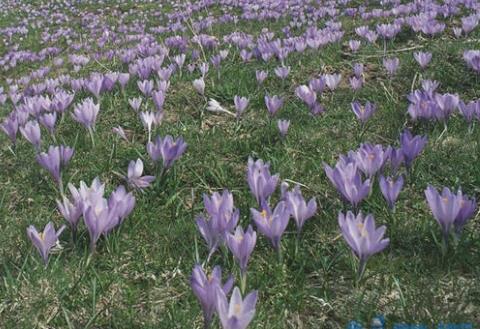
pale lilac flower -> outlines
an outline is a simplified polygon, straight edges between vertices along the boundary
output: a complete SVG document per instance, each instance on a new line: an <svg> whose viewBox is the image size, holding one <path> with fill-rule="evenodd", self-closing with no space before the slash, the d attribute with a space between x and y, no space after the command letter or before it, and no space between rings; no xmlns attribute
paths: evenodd
<svg viewBox="0 0 480 329"><path fill-rule="evenodd" d="M340 212L338 217L338 221L343 237L354 253L358 257L360 264L358 274L359 279L362 277L368 258L386 248L390 242L388 238L383 239L386 229L385 225L378 228L375 227L375 221L373 215L370 214L365 217L360 212L356 217L352 212L348 211L346 215Z"/></svg>
<svg viewBox="0 0 480 329"><path fill-rule="evenodd" d="M137 159L136 161L131 160L128 167L127 176L127 180L129 185L134 188L141 189L147 188L155 179L155 176L142 176L144 167L143 163L141 159Z"/></svg>
<svg viewBox="0 0 480 329"><path fill-rule="evenodd" d="M385 178L382 174L380 177L379 184L382 194L386 201L390 209L393 209L400 193L402 189L404 182L403 176L400 176L396 181L391 177Z"/></svg>
<svg viewBox="0 0 480 329"><path fill-rule="evenodd" d="M263 202L261 211L251 208L251 213L254 221L259 231L269 239L274 249L278 252L280 252L280 240L288 224L290 216L290 210L287 205L286 201L280 201L274 209L273 212L267 202Z"/></svg>
<svg viewBox="0 0 480 329"><path fill-rule="evenodd" d="M204 328L209 328L216 310L217 304L217 289L223 290L224 294L228 294L232 288L234 283L234 279L231 275L223 285L222 282L222 271L220 266L215 266L210 276L207 276L202 267L197 264L194 268L190 280L190 284L193 291L200 303L202 308L204 319Z"/></svg>
<svg viewBox="0 0 480 329"><path fill-rule="evenodd" d="M38 232L36 228L31 224L27 229L27 235L30 239L40 254L45 265L49 264L48 263L48 258L50 251L57 243L59 237L65 228L64 224L56 232L52 222L49 222L44 228L43 232Z"/></svg>
<svg viewBox="0 0 480 329"><path fill-rule="evenodd" d="M37 121L31 120L30 120L22 127L20 127L20 131L24 138L28 140L35 148L38 152L40 150L41 142L41 134L40 127Z"/></svg>
<svg viewBox="0 0 480 329"><path fill-rule="evenodd" d="M234 98L234 102L236 111L236 115L238 119L242 114L243 114L247 107L249 103L249 99L245 97L236 96Z"/></svg>
<svg viewBox="0 0 480 329"><path fill-rule="evenodd" d="M235 287L233 291L232 296L229 303L223 289L217 289L217 310L223 329L246 329L252 320L255 314L255 308L257 300L257 291L250 292L243 301L239 288Z"/></svg>

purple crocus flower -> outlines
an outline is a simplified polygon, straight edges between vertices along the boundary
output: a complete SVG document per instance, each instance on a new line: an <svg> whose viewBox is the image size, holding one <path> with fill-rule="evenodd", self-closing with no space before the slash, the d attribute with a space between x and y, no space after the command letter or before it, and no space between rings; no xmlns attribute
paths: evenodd
<svg viewBox="0 0 480 329"><path fill-rule="evenodd" d="M477 204L475 198L470 198L466 195L465 195L459 190L456 197L460 200L460 210L454 222L455 231L458 237L463 229L463 228L470 219L474 216L477 209Z"/></svg>
<svg viewBox="0 0 480 329"><path fill-rule="evenodd" d="M266 95L265 98L265 103L270 116L273 117L283 105L283 98L276 95L275 94L272 98L268 95Z"/></svg>
<svg viewBox="0 0 480 329"><path fill-rule="evenodd" d="M385 178L382 174L380 177L379 184L382 194L386 201L390 209L394 209L395 203L398 198L399 194L402 189L404 182L403 176L401 176L395 181L392 176Z"/></svg>
<svg viewBox="0 0 480 329"><path fill-rule="evenodd" d="M376 106L372 103L368 101L366 103L364 106L359 102L355 101L351 103L351 107L358 120L364 123L374 114L376 110Z"/></svg>
<svg viewBox="0 0 480 329"><path fill-rule="evenodd" d="M395 57L396 58L384 58L383 61L383 65L387 71L390 76L396 75L395 74L398 69L400 62L400 60L399 59Z"/></svg>
<svg viewBox="0 0 480 329"><path fill-rule="evenodd" d="M128 217L133 210L135 206L136 200L132 192L127 193L126 186L120 185L112 192L108 200L108 206L110 211L113 212L113 217L104 230L102 234L106 235L112 230L122 224L124 220Z"/></svg>
<svg viewBox="0 0 480 329"><path fill-rule="evenodd" d="M338 221L343 237L354 253L358 258L360 262L358 274L358 280L362 277L368 258L384 249L389 245L389 238L383 239L386 230L385 226L376 227L374 217L370 214L365 217L360 213L356 216L351 212L349 210L345 216L341 211L338 217Z"/></svg>
<svg viewBox="0 0 480 329"><path fill-rule="evenodd" d="M285 197L287 204L292 216L295 221L297 228L298 236L300 233L306 220L307 220L314 216L317 210L317 204L315 198L311 198L307 203L304 198L302 194L299 186L297 185L293 190L285 193Z"/></svg>
<svg viewBox="0 0 480 329"><path fill-rule="evenodd" d="M428 65L430 62L432 58L432 53L428 52L415 52L414 55L415 60L416 60L422 69L425 69Z"/></svg>
<svg viewBox="0 0 480 329"><path fill-rule="evenodd" d="M278 119L277 124L281 137L284 138L287 134L290 123L290 121L288 120L279 120Z"/></svg>
<svg viewBox="0 0 480 329"><path fill-rule="evenodd" d="M36 155L36 159L39 164L52 175L57 185L60 186L61 182L61 178L60 167L61 163L60 152L60 148L57 146L50 146L48 152L42 152Z"/></svg>
<svg viewBox="0 0 480 329"><path fill-rule="evenodd" d="M314 90L312 90L309 86L303 85L296 87L295 92L296 96L304 102L307 106L311 107L316 102L317 96Z"/></svg>
<svg viewBox="0 0 480 329"><path fill-rule="evenodd" d="M0 127L2 130L9 138L14 145L16 144L16 140L19 127L18 121L13 111L11 115L10 115L6 118L4 120L0 125Z"/></svg>
<svg viewBox="0 0 480 329"><path fill-rule="evenodd" d="M256 242L257 235L250 224L245 232L241 226L237 226L235 230L234 234L227 234L226 241L228 247L234 256L238 263L243 276L245 274L250 256L254 249Z"/></svg>
<svg viewBox="0 0 480 329"><path fill-rule="evenodd" d="M49 113L45 113L39 116L38 119L39 123L43 125L48 131L51 135L54 135L55 130L55 126L57 118L57 113L55 112L51 112Z"/></svg>
<svg viewBox="0 0 480 329"><path fill-rule="evenodd" d="M100 98L100 92L101 94L104 78L104 76L100 74L93 74L90 78L89 80L86 80L84 85L87 90L91 93L98 99Z"/></svg>
<svg viewBox="0 0 480 329"><path fill-rule="evenodd" d="M480 114L480 101L472 101L467 104L466 104L462 101L460 101L458 107L461 114L468 123L471 124L474 118Z"/></svg>
<svg viewBox="0 0 480 329"><path fill-rule="evenodd" d="M370 178L362 182L361 175L355 162L348 162L345 160L340 160L333 169L329 165L324 165L324 169L327 176L331 182L344 199L352 204L355 209L361 201L370 194L371 184Z"/></svg>
<svg viewBox="0 0 480 329"><path fill-rule="evenodd" d="M480 50L468 50L463 53L463 58L467 65L471 68L478 73L480 73Z"/></svg>
<svg viewBox="0 0 480 329"><path fill-rule="evenodd" d="M247 107L249 103L249 99L245 97L235 96L234 99L235 108L236 110L236 114L237 118L241 118L239 117L243 114Z"/></svg>
<svg viewBox="0 0 480 329"><path fill-rule="evenodd" d="M349 40L349 47L354 53L358 51L361 45L361 41L357 40Z"/></svg>
<svg viewBox="0 0 480 329"><path fill-rule="evenodd" d="M353 76L349 78L350 85L352 90L355 91L356 91L362 88L363 84L363 78L359 78L355 76Z"/></svg>
<svg viewBox="0 0 480 329"><path fill-rule="evenodd" d="M255 314L255 309L258 293L255 291L250 292L243 301L239 288L235 287L233 291L232 296L229 303L227 299L226 294L223 289L217 289L217 310L223 329L246 329L252 320Z"/></svg>
<svg viewBox="0 0 480 329"><path fill-rule="evenodd" d="M128 102L129 104L135 112L138 112L140 108L142 103L142 99L140 98L131 98L133 99L129 99Z"/></svg>
<svg viewBox="0 0 480 329"><path fill-rule="evenodd" d="M130 74L128 73L119 73L118 77L118 81L120 85L122 90L125 89L126 86L130 79Z"/></svg>
<svg viewBox="0 0 480 329"><path fill-rule="evenodd" d="M200 264L194 267L190 281L191 288L201 304L204 318L204 328L209 328L211 324L217 305L217 289L220 289L224 294L228 294L232 288L234 283L234 279L231 275L223 285L222 282L222 271L220 266L215 266L211 274L208 278Z"/></svg>
<svg viewBox="0 0 480 329"><path fill-rule="evenodd" d="M172 136L168 135L163 138L159 136L157 136L154 142L149 142L147 145L147 151L154 162L157 162L161 157L163 161L163 170L167 170L173 165L176 160L180 158L185 151L187 146L182 137L178 137L175 141Z"/></svg>
<svg viewBox="0 0 480 329"><path fill-rule="evenodd" d="M40 127L37 121L31 120L30 120L22 127L20 127L20 131L24 138L28 140L35 148L38 152L40 150L41 142L41 132Z"/></svg>
<svg viewBox="0 0 480 329"><path fill-rule="evenodd" d="M38 232L36 228L31 224L27 229L27 235L30 239L40 254L45 265L49 264L48 263L48 257L51 249L55 246L57 242L59 237L65 228L64 225L60 227L58 231L56 231L52 222L49 222L44 228L43 232Z"/></svg>
<svg viewBox="0 0 480 329"><path fill-rule="evenodd" d="M84 222L90 237L90 250L93 254L96 248L96 244L101 235L103 234L112 223L116 222L116 215L114 209L109 208L107 200L101 196L100 196L96 199L89 200L93 203L83 212Z"/></svg>
<svg viewBox="0 0 480 329"><path fill-rule="evenodd" d="M150 80L144 80L142 81L137 81L137 85L142 94L146 97L150 97L154 88L154 82Z"/></svg>
<svg viewBox="0 0 480 329"><path fill-rule="evenodd" d="M224 242L228 233L232 232L237 225L240 215L239 210L234 208L233 195L228 190L224 190L222 194L216 192L212 194L210 199L207 194L203 196L205 209L208 214L208 218L202 215L198 216L196 220L197 226L202 236L208 244L209 252L209 257L214 253L219 246L223 245Z"/></svg>
<svg viewBox="0 0 480 329"><path fill-rule="evenodd" d="M323 77L328 88L332 91L336 89L339 85L341 81L342 77L342 75L340 74L325 74Z"/></svg>
<svg viewBox="0 0 480 329"><path fill-rule="evenodd" d="M426 145L427 141L428 141L427 137L423 136L412 136L411 132L407 129L402 132L400 139L401 149L404 156L405 165L410 168L412 164L415 159L422 151Z"/></svg>
<svg viewBox="0 0 480 329"><path fill-rule="evenodd" d="M262 211L258 211L255 209L251 208L251 213L254 221L259 231L269 239L272 245L277 252L280 252L280 240L288 224L290 216L290 210L287 205L286 201L280 201L272 212L270 207L267 202L263 202L262 207Z"/></svg>
<svg viewBox="0 0 480 329"><path fill-rule="evenodd" d="M436 111L435 115L438 120L442 120L446 121L449 117L458 107L460 100L459 96L456 94L451 94L447 93L445 94L441 94L437 93L435 96L435 101L438 106L439 110Z"/></svg>
<svg viewBox="0 0 480 329"><path fill-rule="evenodd" d="M268 73L265 71L257 70L256 73L256 77L258 84L262 84L267 77L268 77Z"/></svg>
<svg viewBox="0 0 480 329"><path fill-rule="evenodd" d="M128 166L127 177L128 184L133 188L142 189L146 188L155 180L155 176L142 176L144 167L143 163L141 159L137 159L136 161L131 160Z"/></svg>
<svg viewBox="0 0 480 329"><path fill-rule="evenodd" d="M155 107L157 111L162 111L163 109L164 104L165 100L165 92L164 92L160 90L159 91L155 91L152 93L152 97Z"/></svg>
<svg viewBox="0 0 480 329"><path fill-rule="evenodd" d="M263 201L267 201L270 196L275 190L279 180L279 174L272 176L269 169L270 165L269 163L264 163L263 160L259 159L255 161L251 158L248 159L247 174L247 181L251 192L255 197L258 204L261 205Z"/></svg>
<svg viewBox="0 0 480 329"><path fill-rule="evenodd" d="M100 108L99 104L95 104L91 98L86 98L82 103L78 104L74 107L74 110L72 115L75 120L85 126L89 131L94 130L95 124Z"/></svg>
<svg viewBox="0 0 480 329"><path fill-rule="evenodd" d="M83 211L83 206L80 198L72 198L72 200L68 199L67 197L63 196L61 201L56 199L57 206L60 212L65 219L69 225L72 231L72 235L74 240L76 240L76 234L79 220L82 215Z"/></svg>
<svg viewBox="0 0 480 329"><path fill-rule="evenodd" d="M274 71L277 76L278 77L283 80L285 80L290 72L290 67L280 66L282 67L276 67Z"/></svg>
<svg viewBox="0 0 480 329"><path fill-rule="evenodd" d="M368 143L363 143L360 147L355 153L351 153L358 167L367 177L372 178L376 173L382 169L385 163L389 158L389 149L384 150L383 146L379 144L375 145Z"/></svg>
<svg viewBox="0 0 480 329"><path fill-rule="evenodd" d="M448 188L444 187L441 194L432 186L430 184L425 191L426 199L435 219L441 227L443 235L443 241L446 246L450 232L453 227L461 208L461 201L463 200L461 192L457 195L451 192Z"/></svg>

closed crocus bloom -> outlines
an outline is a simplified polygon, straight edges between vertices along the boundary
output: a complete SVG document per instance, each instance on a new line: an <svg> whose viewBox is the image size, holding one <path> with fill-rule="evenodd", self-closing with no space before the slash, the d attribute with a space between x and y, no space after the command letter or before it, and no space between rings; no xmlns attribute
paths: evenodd
<svg viewBox="0 0 480 329"><path fill-rule="evenodd" d="M362 105L359 101L355 101L351 103L351 107L358 120L364 123L374 114L376 110L376 106L372 103L367 101L365 105Z"/></svg>
<svg viewBox="0 0 480 329"><path fill-rule="evenodd" d="M265 201L262 206L262 211L258 211L255 209L251 208L251 213L254 221L259 231L269 239L272 245L277 252L281 251L280 250L280 241L283 234L288 224L289 219L290 215L290 211L285 201L280 201L277 205L273 211L273 213L269 206Z"/></svg>
<svg viewBox="0 0 480 329"><path fill-rule="evenodd" d="M248 161L247 172L247 181L251 192L255 197L259 206L263 201L267 201L271 194L274 192L279 181L279 175L277 174L272 176L269 169L270 165L269 163L264 163L263 160L259 159L255 161L250 157Z"/></svg>
<svg viewBox="0 0 480 329"><path fill-rule="evenodd" d="M384 58L383 61L383 65L387 71L389 75L393 76L397 72L400 62L401 61L397 58Z"/></svg>
<svg viewBox="0 0 480 329"><path fill-rule="evenodd" d="M204 319L204 328L209 328L216 310L217 304L217 290L220 289L225 294L229 293L233 286L234 280L231 275L223 285L222 282L222 270L220 266L215 266L212 272L208 277L201 266L197 264L194 268L190 280L190 284L193 291L200 303L202 308Z"/></svg>
<svg viewBox="0 0 480 329"><path fill-rule="evenodd" d="M307 204L302 194L299 186L297 185L293 190L286 192L286 200L290 211L292 216L295 221L299 235L306 220L314 216L317 210L317 204L315 198L311 198Z"/></svg>
<svg viewBox="0 0 480 329"><path fill-rule="evenodd" d="M129 104L135 112L138 112L140 108L142 103L142 99L140 98L131 98L133 99L129 99L128 102Z"/></svg>
<svg viewBox="0 0 480 329"><path fill-rule="evenodd" d="M389 245L389 238L383 239L386 230L386 226L375 227L375 223L373 215L370 214L365 217L360 213L356 216L350 211L345 215L340 211L338 218L338 222L344 239L357 257L360 262L358 277L361 278L367 262L368 258L384 249Z"/></svg>
<svg viewBox="0 0 480 329"><path fill-rule="evenodd" d="M38 232L36 228L32 225L27 228L27 234L30 239L40 254L46 266L48 262L48 257L51 249L55 246L57 242L59 237L65 228L65 225L61 226L59 230L56 232L52 222L49 222L44 228L43 232Z"/></svg>
<svg viewBox="0 0 480 329"><path fill-rule="evenodd" d="M281 137L283 138L287 135L289 126L290 125L290 121L288 120L279 120L278 119L277 124Z"/></svg>
<svg viewBox="0 0 480 329"><path fill-rule="evenodd" d="M55 146L50 146L48 152L44 152L37 154L36 158L38 163L52 175L56 183L60 184L61 179L60 166L61 164L60 151L59 147Z"/></svg>
<svg viewBox="0 0 480 329"><path fill-rule="evenodd" d="M353 76L349 78L350 85L352 90L355 91L356 91L362 88L363 84L363 79L361 78L355 77L357 76Z"/></svg>
<svg viewBox="0 0 480 329"><path fill-rule="evenodd" d="M235 286L229 304L226 295L222 289L217 289L217 310L223 329L246 329L252 320L255 314L255 308L257 300L257 291L250 292L243 301L239 288Z"/></svg>
<svg viewBox="0 0 480 329"><path fill-rule="evenodd" d="M428 52L416 52L415 51L414 56L415 59L422 69L425 69L428 65L430 62L432 58L432 53Z"/></svg>
<svg viewBox="0 0 480 329"><path fill-rule="evenodd" d="M283 98L279 97L280 96L275 95L272 97L271 97L267 95L265 97L265 103L270 116L273 117L283 105Z"/></svg>
<svg viewBox="0 0 480 329"><path fill-rule="evenodd" d="M460 211L462 198L458 196L451 192L449 188L444 187L441 194L432 186L428 185L427 189L425 191L425 195L429 206L432 212L434 217L438 223L441 227L443 235L444 243L448 242L448 237Z"/></svg>
<svg viewBox="0 0 480 329"><path fill-rule="evenodd" d="M404 182L403 176L400 176L396 181L391 177L384 178L383 174L380 178L379 183L382 194L387 202L390 209L393 209L400 192L402 190Z"/></svg>
<svg viewBox="0 0 480 329"><path fill-rule="evenodd" d="M127 176L127 180L129 185L135 188L142 189L147 187L155 180L155 176L142 176L144 167L143 163L141 159L137 159L136 161L131 160L128 167Z"/></svg>
<svg viewBox="0 0 480 329"><path fill-rule="evenodd" d="M13 111L8 117L4 119L4 121L0 124L0 128L9 138L14 146L16 143L17 134L19 127L18 121L16 117L16 116Z"/></svg>
<svg viewBox="0 0 480 329"><path fill-rule="evenodd" d="M158 161L161 157L163 161L163 169L166 170L170 168L176 160L182 156L186 149L187 145L184 141L182 137L178 137L175 141L172 136L167 135L163 138L158 135L154 141L147 144L147 151L154 162Z"/></svg>
<svg viewBox="0 0 480 329"><path fill-rule="evenodd" d="M152 127L154 125L155 119L155 115L154 113L149 111L150 112L141 112L140 114L140 118L145 129L147 129L148 135L148 140L150 143L151 139L151 135Z"/></svg>
<svg viewBox="0 0 480 329"><path fill-rule="evenodd" d="M412 164L414 159L422 152L428 140L426 136L413 136L409 130L404 130L400 137L401 150L402 150L404 157L405 164L409 169Z"/></svg>
<svg viewBox="0 0 480 329"><path fill-rule="evenodd" d="M249 103L249 99L245 97L236 96L234 97L234 101L236 112L237 118L238 118L243 114L247 107Z"/></svg>
<svg viewBox="0 0 480 329"><path fill-rule="evenodd" d="M60 145L59 148L60 157L62 166L67 166L74 154L74 149L71 147L63 145Z"/></svg>
<svg viewBox="0 0 480 329"><path fill-rule="evenodd" d="M477 204L475 198L470 198L464 194L459 190L456 197L460 200L460 209L458 214L454 222L455 230L456 234L459 235L468 221L474 216L477 209Z"/></svg>
<svg viewBox="0 0 480 329"><path fill-rule="evenodd" d="M128 73L120 73L118 76L118 81L122 89L124 89L130 79L130 74Z"/></svg>
<svg viewBox="0 0 480 329"><path fill-rule="evenodd" d="M232 232L237 225L239 218L239 210L234 208L233 195L228 190L224 190L221 194L214 192L210 198L206 193L203 197L205 209L208 215L207 218L201 215L197 217L196 222L198 228L202 236L207 243L209 250L209 257L215 252L217 248L223 244L228 233Z"/></svg>
<svg viewBox="0 0 480 329"><path fill-rule="evenodd" d="M204 95L205 89L205 83L203 78L199 78L201 79L196 79L193 81L193 85L194 89L201 95Z"/></svg>
<svg viewBox="0 0 480 329"><path fill-rule="evenodd" d="M39 117L38 119L41 124L46 128L51 135L53 135L55 131L55 126L57 118L57 114L56 112L52 112L50 113L46 113L40 116Z"/></svg>
<svg viewBox="0 0 480 329"><path fill-rule="evenodd" d="M89 234L90 238L90 250L92 253L95 251L97 242L100 237L111 223L116 220L114 212L109 209L107 200L104 198L100 198L91 204L85 211L83 216L85 225Z"/></svg>
<svg viewBox="0 0 480 329"><path fill-rule="evenodd" d="M65 219L68 223L71 229L74 234L74 239L76 233L80 217L82 216L82 207L81 200L75 199L71 200L64 196L63 196L61 201L56 199L57 206L60 212Z"/></svg>
<svg viewBox="0 0 480 329"><path fill-rule="evenodd" d="M258 83L258 84L262 84L267 77L268 77L268 73L265 71L257 70L256 73L256 79Z"/></svg>
<svg viewBox="0 0 480 329"><path fill-rule="evenodd" d="M325 74L323 77L326 84L329 90L330 89L332 91L336 89L339 85L341 81L342 75L340 74Z"/></svg>
<svg viewBox="0 0 480 329"><path fill-rule="evenodd" d="M277 76L281 79L283 80L287 78L287 77L290 72L290 67L287 67L283 66L281 67L276 67L274 71Z"/></svg>
<svg viewBox="0 0 480 329"><path fill-rule="evenodd" d="M75 105L74 110L72 115L75 120L83 125L90 130L94 130L95 123L99 112L100 108L99 104L95 104L91 98L86 98L82 103Z"/></svg>
<svg viewBox="0 0 480 329"><path fill-rule="evenodd" d="M35 148L38 152L40 150L41 142L41 134L40 127L37 121L30 120L22 127L20 127L20 131L24 138L28 140Z"/></svg>
<svg viewBox="0 0 480 329"><path fill-rule="evenodd" d="M250 256L255 246L257 235L250 224L245 232L241 226L237 226L234 234L228 234L226 239L227 245L230 250L239 264L242 273L246 272L247 267Z"/></svg>
<svg viewBox="0 0 480 329"><path fill-rule="evenodd" d="M109 211L112 212L112 218L104 230L102 234L106 235L116 227L122 224L124 220L128 217L133 210L135 206L136 200L131 191L127 193L126 186L120 185L111 194L108 200Z"/></svg>
<svg viewBox="0 0 480 329"><path fill-rule="evenodd" d="M359 168L364 174L370 178L374 176L377 172L381 170L389 157L388 150L384 150L382 145L373 145L369 143L365 143L354 153L354 157L355 161Z"/></svg>
<svg viewBox="0 0 480 329"><path fill-rule="evenodd" d="M307 105L310 107L316 102L317 96L315 91L310 88L310 87L305 85L301 85L296 88L295 91L296 96L300 99Z"/></svg>

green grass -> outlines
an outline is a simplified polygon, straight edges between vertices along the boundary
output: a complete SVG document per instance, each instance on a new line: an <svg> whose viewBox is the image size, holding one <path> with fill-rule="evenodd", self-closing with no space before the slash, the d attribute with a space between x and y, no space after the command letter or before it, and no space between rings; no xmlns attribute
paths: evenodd
<svg viewBox="0 0 480 329"><path fill-rule="evenodd" d="M302 183L304 196L315 196L319 204L318 214L306 224L298 253L294 256L295 228L291 222L282 241L283 263L279 262L264 236L259 236L248 270L248 290L259 289L259 300L252 328L344 328L348 320L357 319L366 324L376 314L385 314L389 323L402 322L433 324L443 322L479 322L480 288L480 239L478 217L469 223L460 242L443 257L434 239L440 239L440 229L430 213L423 194L427 185L459 187L469 195L480 196L480 132L478 127L469 135L465 121L457 115L448 122L448 133L442 134L442 124L413 123L408 120L406 95L416 74L441 81L440 92L458 92L466 100L479 98L478 79L463 63L461 51L475 47L469 39L479 38L478 30L467 39L453 39L446 35L431 39L419 38L408 32L387 47L390 53L400 58L401 67L397 76L389 80L382 66L382 46L363 46L358 54L349 55L341 45L330 45L320 50L291 55L286 62L293 70L284 84L272 75L277 62L243 64L233 48L222 67L219 81L212 67L207 79L206 98L212 97L231 110L234 95L248 96L251 101L244 118L238 123L230 117L201 112L205 106L203 98L195 94L190 82L199 74L174 76L165 104L166 119L154 134L183 136L188 144L187 152L175 165L163 184L136 194L137 204L133 213L119 229L100 241L96 255L88 257L88 236L82 223L76 247L72 245L68 229L61 237L63 249L52 256L46 269L26 236L26 227L32 224L39 228L52 220L58 228L64 221L56 208L55 199L59 196L46 172L35 162L33 148L21 137L13 155L4 134L0 138L0 279L0 328L202 328L201 309L189 286L189 277L195 262L195 240L199 246L200 260L205 260L208 253L193 218L203 211L202 194L228 188L234 195L235 204L240 210L242 227L251 223L249 208L256 206L245 179L248 156L270 161L272 173L280 173L281 178ZM389 213L376 183L371 195L361 206L362 211L374 214L378 224L386 224L391 246L369 261L365 278L359 285L355 283L356 263L346 244L339 236L337 213L346 209L323 172L323 162L333 164L338 156L366 142L398 145L398 135L406 127L429 137L429 143L417 161L397 204L396 213ZM154 168L145 150L146 136L140 121L128 105L127 98L140 96L134 79L123 94L117 89L103 96L95 136L98 145L92 148L87 132L68 115L58 127L57 140L75 148L76 152L69 167L64 171L64 181L77 185L82 179L88 183L97 176L106 183L108 194L123 181L112 172L125 172L129 161L143 155L147 173L154 173ZM320 100L327 110L324 116L312 118L305 107L294 95L294 87L323 72L343 72L342 86L333 94L327 92ZM275 121L269 122L263 99L265 93L284 95L287 101L276 117L292 120L286 141L280 140ZM379 107L363 136L350 108L353 99L374 101ZM355 95L345 83L354 61L366 64L366 85ZM236 29L257 35L264 26L257 22L244 23L215 27L209 32L219 37ZM219 265L240 280L231 254L218 251L207 266ZM433 62L422 73L412 57L412 45L433 52ZM92 62L78 74L109 69L128 71L126 65ZM5 77L18 77L42 65L24 64L6 73ZM125 128L133 143L120 142L110 131L117 124ZM257 69L269 70L270 74L264 86L257 86L254 75ZM348 22L343 44L355 33L351 27L362 22ZM34 38L28 37L20 44L24 49L36 47ZM266 24L277 32L288 20ZM52 142L43 130L44 148ZM10 110L8 106L0 111L3 117ZM76 96L76 102L88 95L83 93ZM95 6L86 5L83 10L95 10ZM11 24L0 20L0 27ZM147 11L155 6L143 5Z"/></svg>

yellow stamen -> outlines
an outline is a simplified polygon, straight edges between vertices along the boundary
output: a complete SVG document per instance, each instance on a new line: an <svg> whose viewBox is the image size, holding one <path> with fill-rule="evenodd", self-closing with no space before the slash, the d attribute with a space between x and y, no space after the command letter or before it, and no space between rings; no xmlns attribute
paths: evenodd
<svg viewBox="0 0 480 329"><path fill-rule="evenodd" d="M234 310L233 310L235 315L240 315L242 309L242 305L240 304L235 304L234 306Z"/></svg>

